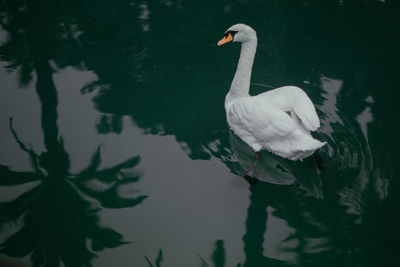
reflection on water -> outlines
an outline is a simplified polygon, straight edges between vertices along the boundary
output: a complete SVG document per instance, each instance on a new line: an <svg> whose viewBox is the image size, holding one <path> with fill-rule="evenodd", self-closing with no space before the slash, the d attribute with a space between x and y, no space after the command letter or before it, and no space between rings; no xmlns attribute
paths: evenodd
<svg viewBox="0 0 400 267"><path fill-rule="evenodd" d="M282 158L274 155L263 150L262 155L254 168L254 172L253 176L258 179L265 181L269 183L278 184L292 184L295 180L295 178L289 167L290 162L286 161ZM240 170L234 170L236 174L243 175L243 176L247 175L247 171L251 168L255 159L255 154L253 150L245 143L231 131L229 133L229 138L233 156L239 164L235 164L241 167Z"/></svg>
<svg viewBox="0 0 400 267"><path fill-rule="evenodd" d="M39 57L32 58L32 68L26 71L35 71L37 78L35 88L40 101L41 109L41 119L45 151L39 154L29 145L20 139L13 125L13 117L9 121L9 128L20 149L28 154L33 168L32 172L22 172L10 170L7 166L0 165L1 186L11 186L22 185L34 181L38 182L25 192L17 196L12 200L0 203L0 221L2 228L11 224L17 224L21 227L2 242L0 252L12 257L24 257L29 256L34 266L59 266L61 262L67 266L92 266L91 262L97 252L107 248L115 248L127 243L121 234L110 228L101 225L98 213L103 208L119 208L136 206L144 200L147 196L136 196L128 191L139 179L140 175L134 172L129 172L140 162L140 156L133 157L121 163L106 169L99 169L101 162L100 145L95 152L89 165L77 175L69 173L70 163L69 156L64 147L64 141L58 130L57 120L58 116L57 109L58 102L56 89L52 76L52 70L47 62L48 58L38 50ZM20 80L22 84L28 83L30 78L22 69ZM36 48L32 43L32 49Z"/></svg>
<svg viewBox="0 0 400 267"><path fill-rule="evenodd" d="M96 256L95 252L108 248L114 248L126 243L121 235L113 229L101 226L98 214L100 207L113 208L133 207L141 203L147 197L128 194L122 194L124 188L132 187L139 179L139 174L127 172L139 163L140 157L136 156L112 167L99 170L101 162L100 145L94 154L89 165L77 175L69 173L69 156L65 150L62 137L58 134L56 105L56 98L41 98L44 140L46 151L38 154L29 146L19 139L18 135L13 126L13 121L10 117L10 129L21 150L25 151L29 155L33 168L33 172L23 172L13 171L5 166L1 166L1 186L21 185L34 181L40 182L11 201L0 203L1 217L1 226L22 222L20 229L5 240L1 246L1 252L11 257L23 257L29 255L34 265L58 266L62 262L67 266L74 266L78 265L91 266L91 259ZM55 86L47 86L52 83L52 79L47 75L39 76L36 86L37 91L55 96ZM41 77L47 79L48 84L42 87Z"/></svg>
<svg viewBox="0 0 400 267"><path fill-rule="evenodd" d="M325 92L321 95L324 99L323 103L318 107L324 116L321 122L321 129L320 131L328 142L328 156L331 162L335 162L335 167L341 170L346 170L350 168L359 168L360 171L373 169L371 158L372 160L371 150L369 146L367 134L367 123L372 122L372 115L368 111L368 105L365 110L355 118L351 118L341 117L338 107L338 97L343 85L343 81L328 78L323 76L320 80L321 87ZM369 121L365 121L367 115Z"/></svg>
<svg viewBox="0 0 400 267"><path fill-rule="evenodd" d="M397 263L399 183L397 121L397 105L393 102L398 95L397 57L399 53L398 5L391 1L343 1L324 3L315 0L284 3L277 1L136 1L50 1L2 0L0 4L1 43L0 58L5 69L18 77L13 82L3 71L5 91L0 90L0 99L8 100L7 89L20 88L34 89L39 106L34 112L41 118L40 135L27 127L16 116L1 127L1 138L5 143L9 135L18 146L14 149L29 156L31 170L20 170L0 161L0 186L12 196L0 203L1 239L0 253L17 258L29 257L35 265L91 266L97 255L99 265L108 266L106 248L116 248L119 261L145 266L335 266L389 266ZM317 162L311 158L297 163L264 152L253 174L261 181L251 186L241 178L253 161L254 155L250 148L228 130L223 105L239 54L238 47L232 46L223 50L217 48L215 42L226 27L239 21L250 24L257 30L260 41L253 73L253 84L284 85L290 84L302 87L316 104L322 126L315 136L328 144L320 150ZM102 169L102 146L100 141L88 165L76 174L72 170L77 152L69 145L64 128L60 128L60 102L72 94L72 85L80 71L91 71L93 79L79 88L82 96L92 98L93 108L86 103L74 102L65 108L73 114L70 120L80 126L87 110L98 112L91 123L93 130L87 139L105 136L117 141L113 151L129 150L129 158ZM131 145L139 143L129 134L134 127L144 135L154 137L143 146L144 156L140 157ZM147 177L139 182L154 199L138 194L135 188L142 174ZM103 220L102 213L126 207L111 220ZM125 236L142 236L134 247L121 246L129 241ZM10 106L0 106L3 120L13 116ZM84 147L76 126L71 123L68 130ZM20 99L21 112L33 103ZM29 143L42 138L43 149ZM57 74L63 78L60 87L53 82ZM143 173L135 172L139 163L146 166ZM129 219L134 217L142 222L133 227ZM252 87L252 93L258 93L268 88ZM4 157L16 151L2 151Z"/></svg>
<svg viewBox="0 0 400 267"><path fill-rule="evenodd" d="M253 178L272 184L285 185L293 184L295 181L299 184L316 198L323 198L322 185L321 179L318 174L318 168L315 157L296 162L282 158L266 151L262 151L262 154L254 169ZM246 176L249 169L253 165L255 154L252 149L231 131L229 132L230 144L232 150L231 157L224 162L230 167L232 172L241 176Z"/></svg>

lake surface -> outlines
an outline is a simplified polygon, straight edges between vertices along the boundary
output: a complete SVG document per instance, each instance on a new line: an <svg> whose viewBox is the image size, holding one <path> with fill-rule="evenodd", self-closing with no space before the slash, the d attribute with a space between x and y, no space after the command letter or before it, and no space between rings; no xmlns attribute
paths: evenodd
<svg viewBox="0 0 400 267"><path fill-rule="evenodd" d="M159 0L155 1L1 0L0 8L0 266L7 266L243 266L398 266L400 234L399 123L400 8L396 1L218 1ZM259 43L253 70L251 95L284 85L294 85L303 88L315 104L321 120L321 128L313 135L326 143L317 156L294 162L263 152L255 171L258 183L242 176L255 157L250 148L230 132L225 119L224 100L236 67L240 46L234 43L219 48L216 44L228 27L239 22L247 23L257 31Z"/></svg>

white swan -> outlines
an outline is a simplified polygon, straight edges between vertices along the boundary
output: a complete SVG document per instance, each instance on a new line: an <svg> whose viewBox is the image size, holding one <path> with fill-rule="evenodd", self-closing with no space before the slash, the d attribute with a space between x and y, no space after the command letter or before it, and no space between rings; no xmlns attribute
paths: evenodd
<svg viewBox="0 0 400 267"><path fill-rule="evenodd" d="M258 159L261 150L265 149L282 157L294 160L300 160L311 155L316 150L326 144L315 139L311 136L310 131L314 131L320 127L320 122L312 102L303 90L294 86L288 86L282 87L262 93L256 96L249 96L249 90L252 67L257 45L257 36L255 30L249 26L244 24L235 24L226 31L223 39L218 42L218 46L232 41L241 43L241 52L236 72L229 91L225 99L225 108L228 123L235 134L238 136L255 151Z"/></svg>

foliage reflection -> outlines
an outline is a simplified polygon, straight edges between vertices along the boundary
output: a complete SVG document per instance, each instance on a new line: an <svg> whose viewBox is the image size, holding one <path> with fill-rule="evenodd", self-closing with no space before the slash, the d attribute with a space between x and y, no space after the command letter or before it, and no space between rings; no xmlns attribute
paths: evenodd
<svg viewBox="0 0 400 267"><path fill-rule="evenodd" d="M20 148L28 154L33 168L33 172L20 172L11 170L5 166L0 166L0 186L22 185L30 182L34 182L26 192L7 202L0 203L0 221L2 228L13 223L22 226L1 244L0 252L12 257L21 257L30 256L34 266L92 266L91 262L97 252L107 248L114 248L127 243L121 234L110 228L101 225L98 212L103 208L117 208L132 207L141 203L147 196L122 193L125 188L132 188L141 176L134 170L141 158L136 156L109 168L100 169L101 159L100 145L94 153L88 166L78 174L69 173L70 160L57 126L57 91L52 77L54 70L50 67L49 60L56 60L58 66L78 65L78 61L62 53L75 45L68 32L63 32L62 21L66 18L56 11L53 16L40 15L44 8L51 10L58 7L62 3L50 1L35 1L35 3L23 1L2 1L2 26L8 33L8 40L1 48L1 59L12 63L7 68L20 70L20 84L23 86L30 82L33 70L37 77L35 88L40 101L42 127L46 151L39 154L29 145L20 140L10 117L10 129ZM50 49L43 49L43 44Z"/></svg>
<svg viewBox="0 0 400 267"><path fill-rule="evenodd" d="M254 70L254 83L261 81L274 86L292 84L304 88L316 104L322 120L321 139L329 143L321 152L322 164L320 176L305 174L289 162L267 155L258 175L270 180L250 187L250 198L244 238L245 266L286 265L264 256L262 248L270 210L296 231L290 238L297 241L296 251L299 264L320 266L329 261L336 266L346 261L350 267L361 263L360 258L376 260L380 253L394 259L399 234L394 223L400 221L396 211L400 157L396 106L393 101L398 86L397 69L399 25L398 21L399 5L392 1L338 1L322 3L316 0L283 2L279 1L157 1L104 1L82 0L50 1L2 0L0 24L9 37L0 47L0 60L9 62L8 69L19 72L19 82L22 87L30 83L37 74L36 90L42 107L42 126L46 151L39 154L18 138L17 131L10 127L21 149L29 153L34 172L17 172L0 165L1 185L19 185L37 180L39 184L13 201L0 204L1 220L3 224L23 219L23 228L4 243L1 252L13 256L31 255L36 264L55 264L61 260L66 264L84 263L89 266L95 251L124 244L123 237L113 230L99 226L95 199L102 207L113 208L130 207L139 204L146 196L124 198L119 192L120 187L136 183L140 175L124 173L139 163L138 156L107 169L100 170L100 147L94 153L89 166L78 174L69 174L70 162L57 126L57 91L51 76L57 71L68 66L92 71L98 78L82 88L82 94L93 93L96 109L103 113L96 127L100 134L123 132L122 117L127 116L148 134L173 135L191 159L219 159L235 174L241 174L253 157L228 133L223 110L223 102L237 59L232 54L238 53L236 47L216 52L215 41L227 26L242 20L260 31L260 43ZM225 266L224 241L217 240L212 258L216 266ZM381 235L372 235L373 242L365 242L376 225L380 227ZM149 258L148 264L162 265L162 251L153 263ZM287 186L276 185L277 180L287 182ZM266 89L254 87L255 93ZM59 246L50 245L55 238ZM297 191L299 185L307 190ZM25 245L17 247L23 240Z"/></svg>

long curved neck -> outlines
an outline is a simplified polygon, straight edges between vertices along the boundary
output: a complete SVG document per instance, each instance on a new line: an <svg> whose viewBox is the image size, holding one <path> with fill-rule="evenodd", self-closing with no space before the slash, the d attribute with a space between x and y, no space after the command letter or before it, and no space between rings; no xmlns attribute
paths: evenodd
<svg viewBox="0 0 400 267"><path fill-rule="evenodd" d="M241 47L241 51L239 60L234 78L231 84L230 90L226 97L225 102L225 106L232 100L238 98L249 95L250 81L253 63L257 46L257 38L249 41L242 43Z"/></svg>

